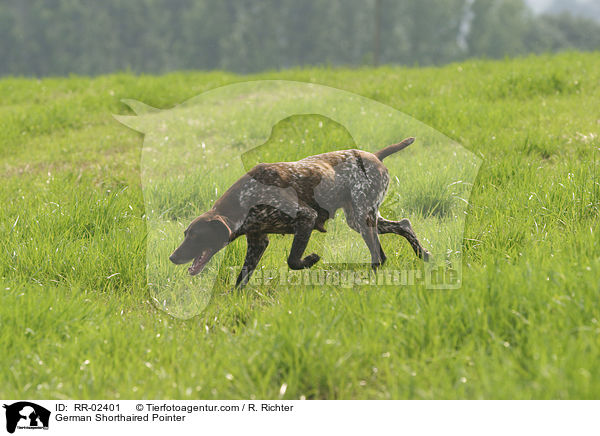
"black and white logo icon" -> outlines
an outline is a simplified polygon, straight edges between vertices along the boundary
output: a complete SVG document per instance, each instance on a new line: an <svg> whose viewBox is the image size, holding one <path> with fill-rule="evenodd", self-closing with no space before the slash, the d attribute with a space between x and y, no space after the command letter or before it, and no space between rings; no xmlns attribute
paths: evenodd
<svg viewBox="0 0 600 436"><path fill-rule="evenodd" d="M51 412L43 407L31 402L22 401L7 405L2 405L6 410L6 430L10 433L14 433L16 429L48 429L50 416Z"/></svg>

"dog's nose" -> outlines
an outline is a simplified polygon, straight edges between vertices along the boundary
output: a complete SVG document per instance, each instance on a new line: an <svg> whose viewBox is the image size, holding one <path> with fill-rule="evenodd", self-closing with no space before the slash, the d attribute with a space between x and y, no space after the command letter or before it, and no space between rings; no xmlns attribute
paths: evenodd
<svg viewBox="0 0 600 436"><path fill-rule="evenodd" d="M175 255L173 253L171 256L170 254L169 260L174 263L177 264Z"/></svg>

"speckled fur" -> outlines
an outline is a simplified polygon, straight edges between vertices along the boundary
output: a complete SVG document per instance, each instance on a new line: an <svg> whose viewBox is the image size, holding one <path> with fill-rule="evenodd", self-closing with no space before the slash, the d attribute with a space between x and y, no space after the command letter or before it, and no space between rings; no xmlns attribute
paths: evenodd
<svg viewBox="0 0 600 436"><path fill-rule="evenodd" d="M408 220L388 221L379 215L378 210L383 200L389 184L389 172L382 162L383 158L404 148L412 143L415 138L408 138L400 143L389 146L376 153L371 153L359 150L342 150L307 157L296 162L262 163L256 166L240 179L216 201L212 209L194 220L190 227L219 223L226 228L227 241L215 242L217 250L242 235L247 235L247 252L243 268L237 280L236 286L242 286L246 284L268 245L268 234L295 234L287 264L292 269L310 268L321 258L315 253L302 257L313 230L325 232L325 223L338 209L343 208L349 227L360 233L370 251L372 268L377 268L387 260L377 236L382 233L394 233L405 237L419 257L427 260L429 253L420 244Z"/></svg>

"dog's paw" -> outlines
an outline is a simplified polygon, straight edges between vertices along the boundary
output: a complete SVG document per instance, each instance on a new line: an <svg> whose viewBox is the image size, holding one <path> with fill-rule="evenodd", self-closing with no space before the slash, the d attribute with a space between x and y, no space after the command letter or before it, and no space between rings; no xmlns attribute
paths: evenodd
<svg viewBox="0 0 600 436"><path fill-rule="evenodd" d="M297 270L309 268L313 266L317 262L320 260L320 256L314 253L300 260L292 260L288 259L288 264L289 268L293 270Z"/></svg>
<svg viewBox="0 0 600 436"><path fill-rule="evenodd" d="M381 261L379 262L375 262L371 263L371 268L375 273L379 267L380 268L383 264L385 262Z"/></svg>
<svg viewBox="0 0 600 436"><path fill-rule="evenodd" d="M320 256L315 253L313 253L303 259L304 268L310 268L316 263L320 260Z"/></svg>

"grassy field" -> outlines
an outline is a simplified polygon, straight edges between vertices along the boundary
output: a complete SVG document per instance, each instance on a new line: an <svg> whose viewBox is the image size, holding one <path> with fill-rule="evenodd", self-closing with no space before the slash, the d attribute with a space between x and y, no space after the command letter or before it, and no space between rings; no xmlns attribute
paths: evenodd
<svg viewBox="0 0 600 436"><path fill-rule="evenodd" d="M598 223L600 204L600 55L570 53L505 61L471 61L438 68L302 69L243 76L220 72L175 73L159 77L122 74L94 78L0 79L0 147L2 182L0 217L0 347L2 351L0 398L278 398L375 399L518 398L600 398L600 241ZM483 161L469 198L462 252L463 285L459 290L430 290L421 285L402 287L279 286L249 287L241 293L220 285L203 312L185 321L157 308L146 276L148 213L143 193L143 136L118 123L111 114L134 114L121 100L128 97L158 108L169 108L217 86L257 79L286 79L330 85L378 101L409 115L464 146ZM316 117L298 117L280 123L262 151L244 155L245 163L281 157L277 143L307 141L307 151L358 146L339 125ZM382 212L392 219L396 196L402 198L402 209L418 223L440 213L451 222L453 204L447 186L436 180L428 194L442 202L425 201L421 190L404 191L393 183ZM173 210L172 229L178 235L190 216L207 208L214 193L210 184L197 192L184 190L162 204ZM387 237L383 242L391 267L421 267L404 241ZM266 254L262 266L282 267L292 238L280 236ZM241 264L245 243L239 240L226 254L232 264ZM385 163L401 172L411 149ZM234 175L219 171L223 185ZM249 126L234 129L242 136Z"/></svg>

